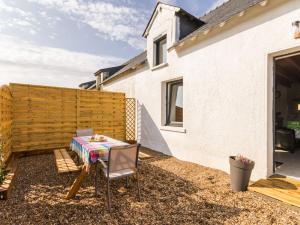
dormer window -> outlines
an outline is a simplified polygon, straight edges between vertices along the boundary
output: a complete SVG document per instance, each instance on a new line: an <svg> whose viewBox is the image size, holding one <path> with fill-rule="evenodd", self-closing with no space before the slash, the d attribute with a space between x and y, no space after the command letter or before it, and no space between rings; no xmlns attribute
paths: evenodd
<svg viewBox="0 0 300 225"><path fill-rule="evenodd" d="M159 39L154 41L154 46L155 52L154 56L155 56L154 62L154 66L157 66L163 64L167 62L167 37L165 34L163 37L159 38Z"/></svg>

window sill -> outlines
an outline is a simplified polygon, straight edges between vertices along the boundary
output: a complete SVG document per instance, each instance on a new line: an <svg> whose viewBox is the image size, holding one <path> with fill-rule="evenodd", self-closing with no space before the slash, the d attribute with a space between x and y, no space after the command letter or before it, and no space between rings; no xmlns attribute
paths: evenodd
<svg viewBox="0 0 300 225"><path fill-rule="evenodd" d="M152 69L152 71L160 69L164 67L168 66L168 63L162 63L162 64L152 67L151 71Z"/></svg>
<svg viewBox="0 0 300 225"><path fill-rule="evenodd" d="M160 130L164 131L168 131L180 133L186 133L186 129L183 127L167 126L162 126L161 125Z"/></svg>

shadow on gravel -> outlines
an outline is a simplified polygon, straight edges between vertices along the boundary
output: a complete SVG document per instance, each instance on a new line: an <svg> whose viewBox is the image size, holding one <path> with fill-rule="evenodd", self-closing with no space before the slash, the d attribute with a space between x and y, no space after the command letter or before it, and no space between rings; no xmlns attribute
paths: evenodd
<svg viewBox="0 0 300 225"><path fill-rule="evenodd" d="M140 174L142 202L137 202L137 192L134 178L131 180L129 189L124 188L125 180L115 181L112 186L112 198L113 212L110 216L106 208L105 182L101 177L99 186L100 192L100 196L96 198L94 195L94 170L85 181L76 198L69 201L63 199L67 192L64 188L69 178L74 181L76 174L70 175L58 175L56 172L54 159L53 155L40 155L19 159L19 172L12 193L12 198L6 202L0 202L2 212L0 216L1 224L106 224L221 224L225 222L227 218L235 217L245 210L237 208L224 206L220 204L211 203L201 197L201 189L190 182L179 177L156 166L152 165L147 161L142 162L140 168Z"/></svg>

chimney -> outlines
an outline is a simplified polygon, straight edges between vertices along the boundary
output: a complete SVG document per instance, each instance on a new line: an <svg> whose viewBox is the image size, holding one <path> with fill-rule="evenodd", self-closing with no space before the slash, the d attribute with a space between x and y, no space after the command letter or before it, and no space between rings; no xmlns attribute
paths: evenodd
<svg viewBox="0 0 300 225"><path fill-rule="evenodd" d="M101 72L98 76L97 74L96 83L96 89L99 90L103 90L103 84L102 84L104 80L108 77L109 73L110 72Z"/></svg>
<svg viewBox="0 0 300 225"><path fill-rule="evenodd" d="M100 90L100 85L101 87L100 83L101 84L103 80L102 78L103 76L102 75L102 71L101 73L96 75L96 89L99 90Z"/></svg>

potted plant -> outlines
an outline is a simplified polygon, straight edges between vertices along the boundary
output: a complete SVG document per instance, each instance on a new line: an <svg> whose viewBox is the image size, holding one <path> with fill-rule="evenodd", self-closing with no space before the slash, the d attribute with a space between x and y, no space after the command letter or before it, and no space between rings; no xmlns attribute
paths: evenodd
<svg viewBox="0 0 300 225"><path fill-rule="evenodd" d="M254 168L255 162L241 155L236 155L238 156L231 156L229 157L230 167L230 172L231 184L232 190L236 192L241 191L246 191L248 186L252 170Z"/></svg>

